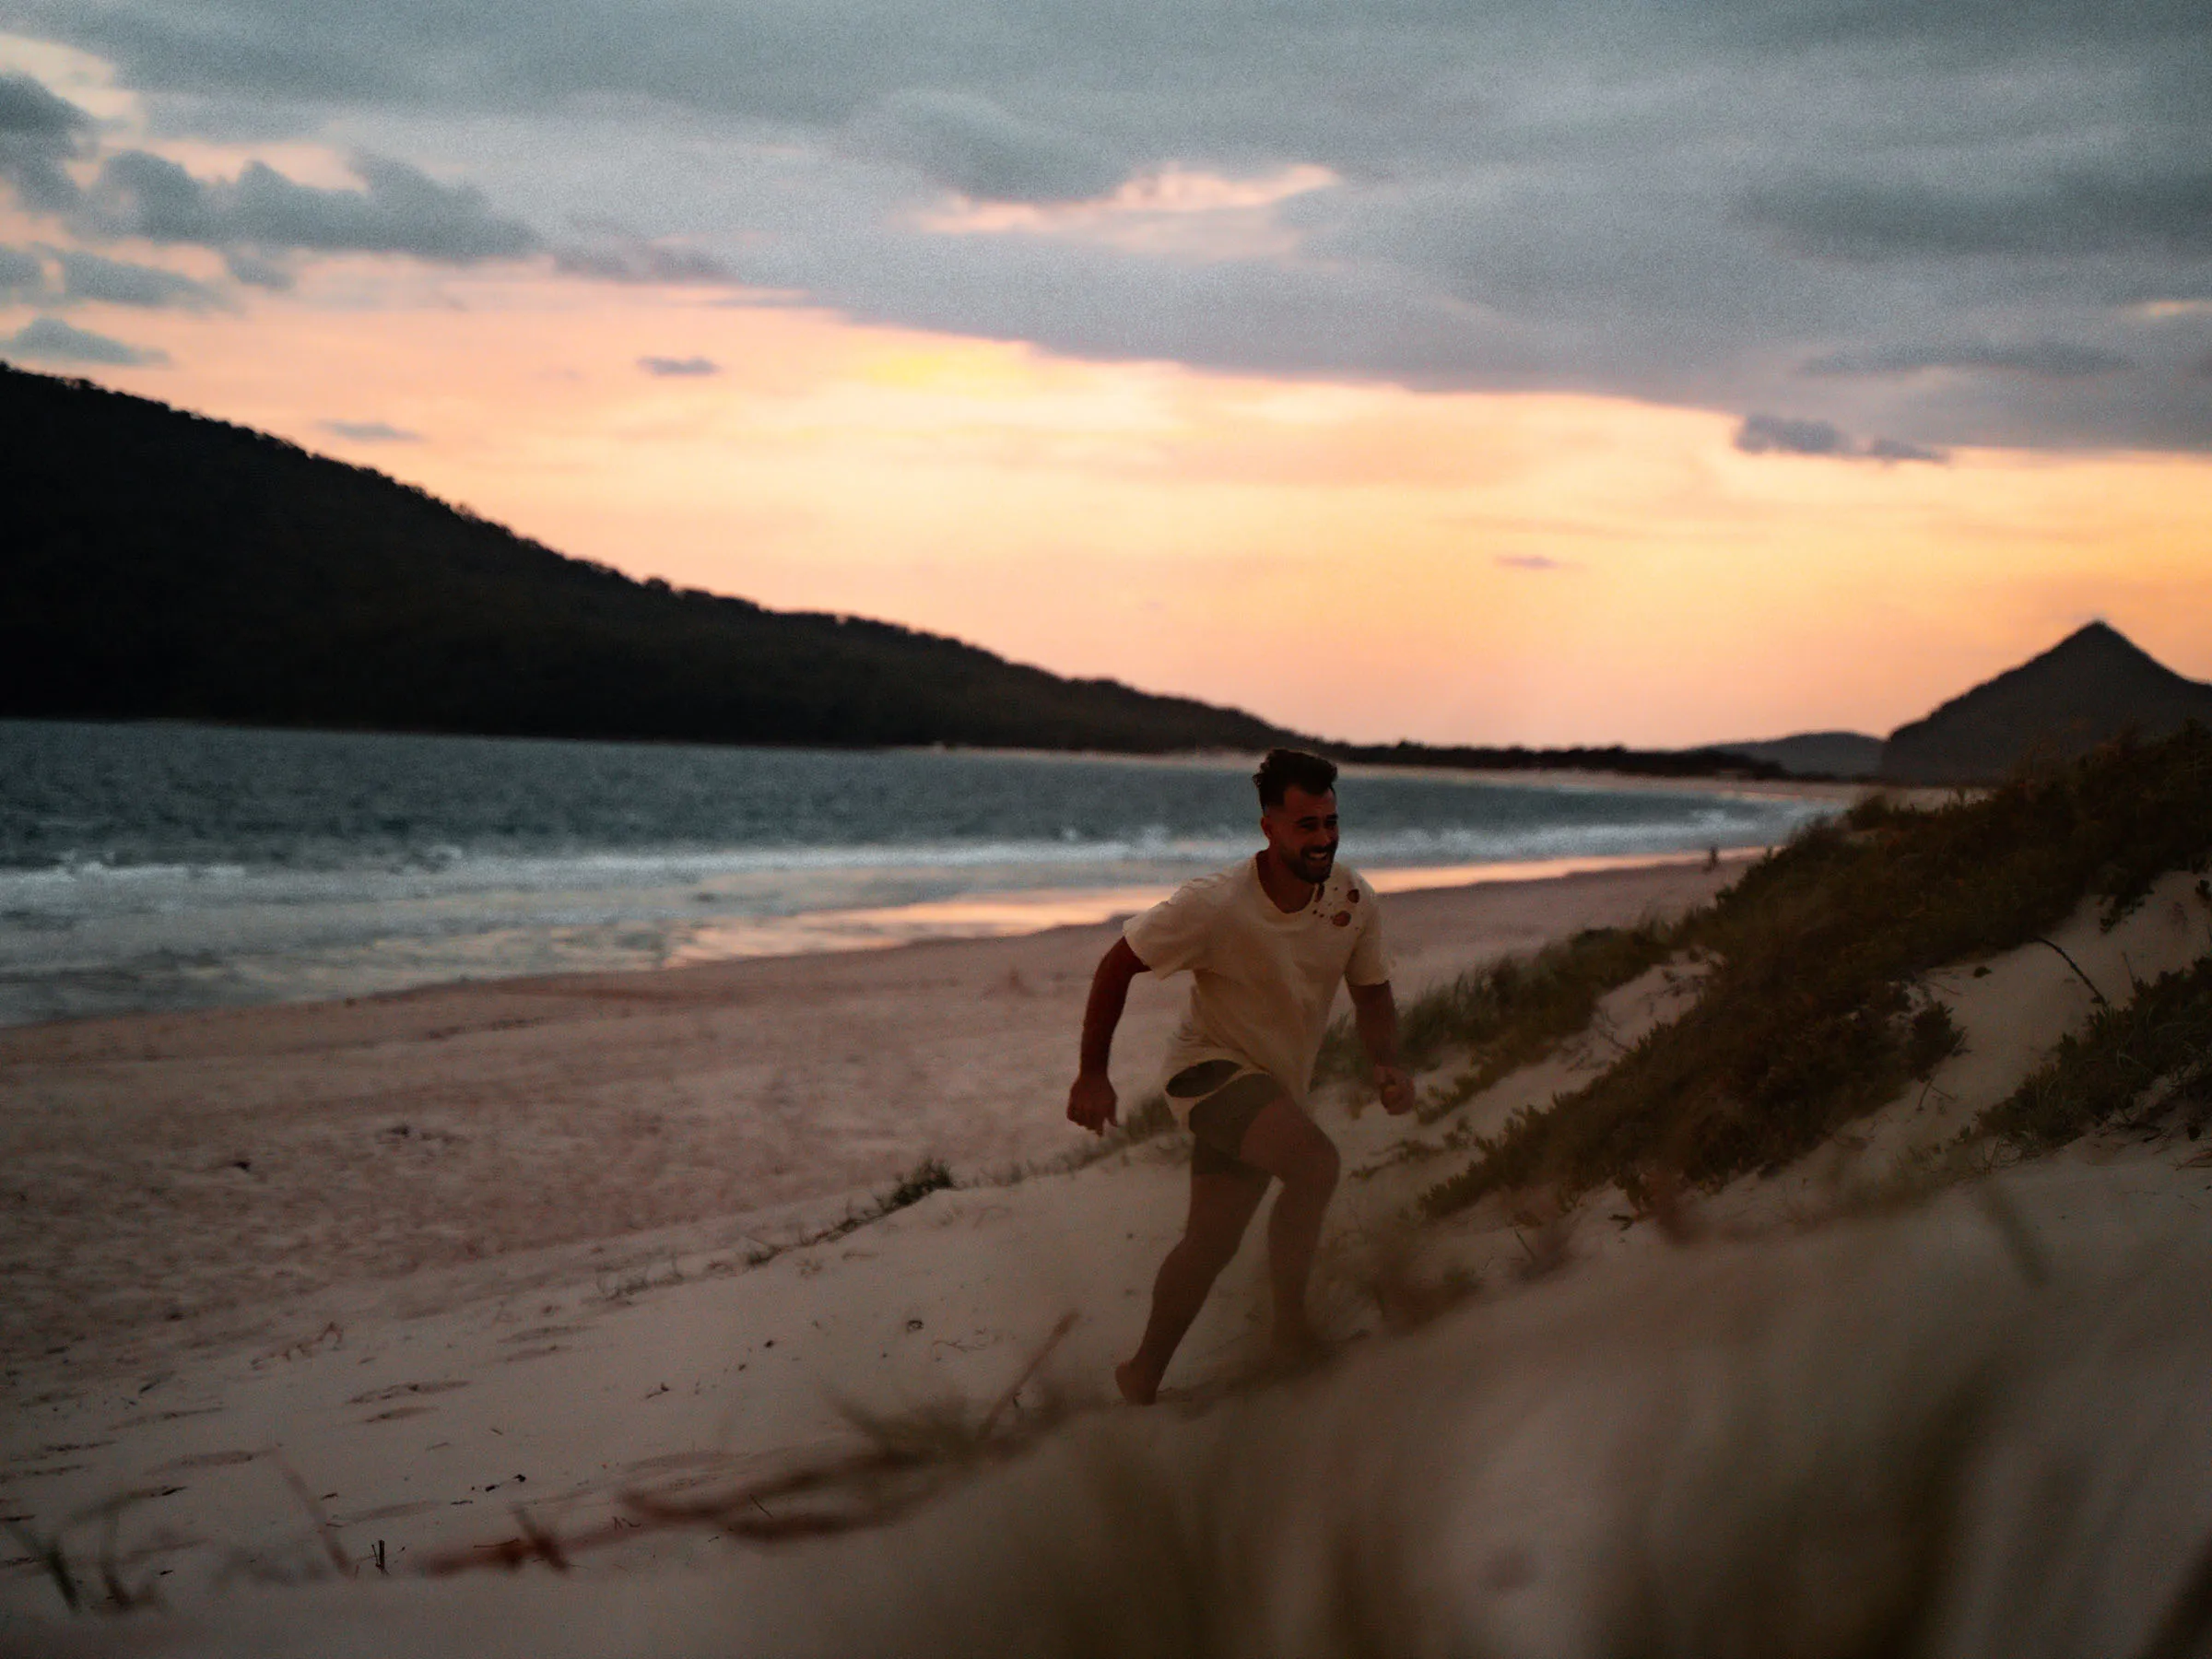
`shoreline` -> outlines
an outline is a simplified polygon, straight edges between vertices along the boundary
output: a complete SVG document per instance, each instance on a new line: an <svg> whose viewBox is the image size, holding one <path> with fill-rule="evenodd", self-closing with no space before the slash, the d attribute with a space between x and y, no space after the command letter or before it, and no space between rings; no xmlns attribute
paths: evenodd
<svg viewBox="0 0 2212 1659"><path fill-rule="evenodd" d="M0 1074L16 1041L42 1032L134 1023L170 1025L182 1021L230 1020L457 996L465 998L563 994L620 996L622 985L637 986L640 999L650 999L645 984L743 970L776 971L794 964L900 957L916 951L1003 945L1118 928L1142 903L1089 913L1100 896L1130 897L1155 888L1077 889L1065 895L1039 888L1040 898L1066 897L1088 913L1004 931L932 934L878 938L783 951L705 954L647 967L618 967L549 972L463 976L341 995L319 995L114 1011L0 1024ZM1512 888L1540 889L1589 877L1631 877L1674 871L1725 871L1763 855L1767 848L1737 848L1699 853L1572 856L1551 860L1507 861L1490 865L1387 867L1359 872L1381 896L1403 900ZM987 907L1012 895L980 894L896 908L900 912ZM834 915L875 915L893 912L853 912Z"/></svg>
<svg viewBox="0 0 2212 1659"><path fill-rule="evenodd" d="M1663 793L1736 798L1782 799L1852 803L1870 794L1888 793L1909 796L1947 795L1950 791L1887 783L1878 779L1746 779L1724 774L1679 775L1571 768L1501 769L1350 761L1338 763L1341 776L1379 778L1431 777L1509 787L1560 789L1582 792ZM1068 760L1154 766L1182 766L1217 770L1257 766L1261 752L1210 751L1149 755L1101 751L926 747L879 751L1012 757L1042 761Z"/></svg>
<svg viewBox="0 0 2212 1659"><path fill-rule="evenodd" d="M833 745L722 743L686 738L603 736L259 723L200 716L0 715L0 724L208 729L236 732L524 743L597 745L824 754L936 754L1213 768L1255 766L1265 751L1222 749L1140 752L937 744ZM1881 780L1744 780L1724 773L1666 774L1569 768L1479 769L1445 765L1344 761L1339 768L1349 775L1434 775L1540 787L1548 779L1612 781L1672 788L1691 793L1727 794L1742 786L1747 793L1788 794L1800 790L1884 788Z"/></svg>
<svg viewBox="0 0 2212 1659"><path fill-rule="evenodd" d="M799 960L818 956L877 953L913 945L1018 937L1119 920L1168 896L1174 880L1072 887L991 888L901 904L826 908L792 913L702 918L651 952L560 938L562 929L547 929L535 954L582 957L571 966L486 961L482 971L450 949L444 961L382 968L366 947L350 966L335 963L310 948L290 963L298 978L288 984L276 976L286 959L240 950L230 970L237 982L199 997L149 984L137 1005L50 1012L38 1008L35 990L0 1013L0 1033L84 1021L313 1005L521 981L677 971L720 962ZM1392 894L1556 879L1579 874L1741 861L1762 853L1764 847L1715 848L1690 851L1584 854L1463 864L1357 866L1380 893ZM55 969L49 977L57 987L93 970ZM40 978L25 971L15 976L34 988Z"/></svg>

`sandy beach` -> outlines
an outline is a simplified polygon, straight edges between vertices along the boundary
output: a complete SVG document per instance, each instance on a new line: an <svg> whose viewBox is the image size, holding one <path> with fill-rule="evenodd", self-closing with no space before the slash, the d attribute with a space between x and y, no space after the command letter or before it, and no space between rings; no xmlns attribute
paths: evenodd
<svg viewBox="0 0 2212 1659"><path fill-rule="evenodd" d="M1002 1173L1081 1148L1062 1112L1089 974L1115 931L1100 926L877 951L723 962L655 972L464 984L346 1002L69 1022L0 1031L0 1255L8 1277L0 1304L11 1369L65 1361L73 1373L166 1349L179 1323L249 1338L279 1329L272 1315L323 1289L794 1205L841 1205L935 1156L965 1180ZM1692 864L1392 895L1386 912L1401 991L1579 929L1671 912L1706 899L1727 876ZM1184 988L1139 979L1114 1059L1125 1101L1142 1099Z"/></svg>
<svg viewBox="0 0 2212 1659"><path fill-rule="evenodd" d="M318 1575L371 1579L513 1536L518 1518L572 1535L618 1528L630 1495L709 1490L851 1440L853 1410L892 1414L947 1399L1104 1407L1106 1371L1134 1337L1151 1266L1181 1228L1183 1147L1169 1135L1079 1168L1061 1109L1088 973L1112 932L1100 927L859 954L732 962L653 973L459 985L351 1002L66 1023L0 1033L7 1428L0 1448L0 1515L188 1608ZM1725 1235L1793 1225L1944 1135L2008 1088L2093 1005L2083 981L2151 975L2202 950L2202 911L2178 877L2111 933L2087 910L2055 935L2082 974L2037 947L1947 975L1939 987L1968 1036L1966 1050L1830 1156L1715 1195L1705 1214ZM1388 897L1402 991L1583 928L1671 913L1709 898L1735 870L1678 865ZM1322 1106L1347 1159L1316 1293L1323 1321L1344 1335L1377 1327L1379 1283L1406 1268L1407 1204L1448 1164L1437 1132L1369 1110L1343 1088ZM1613 1215L1619 1195L1597 1193L1567 1225L1485 1202L1419 1242L1420 1266L1510 1298L1537 1247L1598 1265L1650 1249L1663 1230ZM1695 974L1660 969L1608 996L1590 1034L1471 1100L1463 1122L1480 1134L1583 1077L1696 997ZM1179 1357L1170 1398L1200 1402L1260 1362L1261 1252L1247 1244ZM2122 1160L2153 1218L2184 1218L2212 1200L2212 1171L2174 1136L2149 1147L2108 1138L2076 1161ZM1141 981L1115 1056L1125 1103L1142 1095L1182 987ZM59 1609L50 1571L26 1549L0 1574L0 1634L43 1631ZM592 1570L625 1573L730 1559L709 1534L644 1539ZM877 1197L925 1157L945 1159L959 1185L879 1217Z"/></svg>

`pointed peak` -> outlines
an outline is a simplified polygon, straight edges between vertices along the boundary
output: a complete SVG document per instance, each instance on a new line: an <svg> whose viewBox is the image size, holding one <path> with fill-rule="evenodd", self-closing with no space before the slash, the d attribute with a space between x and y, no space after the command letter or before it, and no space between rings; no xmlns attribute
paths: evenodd
<svg viewBox="0 0 2212 1659"><path fill-rule="evenodd" d="M2102 659L2163 667L2150 654L2109 624L2099 618L2083 626L2023 666L2052 660Z"/></svg>
<svg viewBox="0 0 2212 1659"><path fill-rule="evenodd" d="M2100 617L2097 621L2087 621L2054 645L1997 676L1997 679L2013 679L2014 675L2035 675L2055 668L2072 673L2117 673L2151 671L2159 675L2172 675L2172 670Z"/></svg>
<svg viewBox="0 0 2212 1659"><path fill-rule="evenodd" d="M2084 642L2118 643L2137 650L2126 637L2100 618L2084 625L2061 641L2062 646Z"/></svg>
<svg viewBox="0 0 2212 1659"><path fill-rule="evenodd" d="M2046 651L1996 678L2011 679L2020 674L2033 677L2059 669L2064 673L2116 673L2190 683L2101 618L2096 621L2087 621Z"/></svg>
<svg viewBox="0 0 2212 1659"><path fill-rule="evenodd" d="M2191 719L2212 722L2212 687L2184 677L2160 663L2100 619L2085 625L2045 652L1945 703L1929 715L1893 733L1884 753L1881 771L1891 779L1928 783L1994 779L2031 751L2063 759L2125 732L2156 736Z"/></svg>

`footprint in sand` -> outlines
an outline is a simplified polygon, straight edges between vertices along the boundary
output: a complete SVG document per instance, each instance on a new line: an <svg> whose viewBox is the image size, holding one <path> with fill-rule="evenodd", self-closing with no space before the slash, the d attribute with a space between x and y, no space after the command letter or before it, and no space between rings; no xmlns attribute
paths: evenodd
<svg viewBox="0 0 2212 1659"><path fill-rule="evenodd" d="M721 1451L692 1451L652 1455L632 1461L624 1466L632 1474L665 1474L672 1472L702 1472L729 1473L744 1468L756 1460L756 1456Z"/></svg>
<svg viewBox="0 0 2212 1659"><path fill-rule="evenodd" d="M233 1465L251 1462L263 1454L259 1452L240 1450L206 1453L181 1457L159 1465L150 1472L157 1474L178 1470Z"/></svg>
<svg viewBox="0 0 2212 1659"><path fill-rule="evenodd" d="M562 1345L554 1344L517 1351L504 1356L502 1361L511 1363L529 1360L568 1351Z"/></svg>
<svg viewBox="0 0 2212 1659"><path fill-rule="evenodd" d="M333 1518L334 1524L344 1527L373 1522L401 1519L429 1512L445 1506L439 1500L422 1500L385 1506L355 1514Z"/></svg>
<svg viewBox="0 0 2212 1659"><path fill-rule="evenodd" d="M395 1384L365 1392L350 1398L345 1403L355 1406L381 1403L411 1395L433 1394L465 1388L469 1383L459 1379Z"/></svg>
<svg viewBox="0 0 2212 1659"><path fill-rule="evenodd" d="M405 1406L380 1412L361 1420L365 1423L395 1420L432 1414L436 1408L426 1406Z"/></svg>
<svg viewBox="0 0 2212 1659"><path fill-rule="evenodd" d="M171 1421L204 1416L219 1414L224 1408L218 1406L176 1408L133 1418L111 1425L112 1430L118 1432L156 1423Z"/></svg>
<svg viewBox="0 0 2212 1659"><path fill-rule="evenodd" d="M578 1334L586 1327L563 1324L548 1324L534 1327L514 1333L500 1339L502 1345L512 1345L529 1342L541 1342Z"/></svg>

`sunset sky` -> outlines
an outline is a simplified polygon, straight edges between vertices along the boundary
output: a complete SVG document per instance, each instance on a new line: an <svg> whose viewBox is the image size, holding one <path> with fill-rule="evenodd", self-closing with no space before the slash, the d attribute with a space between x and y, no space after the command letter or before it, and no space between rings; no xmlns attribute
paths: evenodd
<svg viewBox="0 0 2212 1659"><path fill-rule="evenodd" d="M2212 10L2195 0L1653 6L1624 0L1013 4L1006 0L0 0L0 356L262 428L427 488L573 555L770 605L868 614L959 636L1026 662L1236 704L1299 728L1354 739L1672 745L1839 726L1880 733L2100 617L2183 673L2212 679Z"/></svg>

